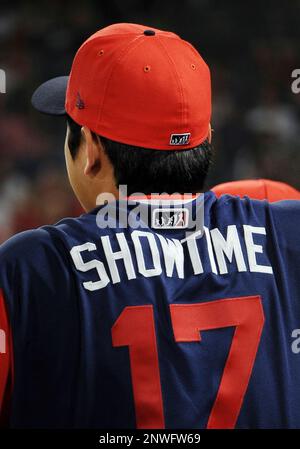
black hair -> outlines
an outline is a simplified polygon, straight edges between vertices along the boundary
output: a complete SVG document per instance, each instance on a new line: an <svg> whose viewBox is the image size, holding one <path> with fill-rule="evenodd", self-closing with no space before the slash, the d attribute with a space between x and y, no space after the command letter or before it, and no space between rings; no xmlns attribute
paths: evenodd
<svg viewBox="0 0 300 449"><path fill-rule="evenodd" d="M191 149L183 150L156 150L143 148L117 142L109 139L102 136L98 136L109 159L114 169L114 173L117 187L120 185L127 185L128 195L138 192L146 194L165 192L171 194L175 192L180 193L197 193L203 191L207 174L212 161L212 148L207 139L200 145ZM74 122L70 116L66 116L69 127L69 131L68 144L72 158L75 159L80 145L81 135L81 126ZM93 136L96 140L97 136L94 132Z"/></svg>

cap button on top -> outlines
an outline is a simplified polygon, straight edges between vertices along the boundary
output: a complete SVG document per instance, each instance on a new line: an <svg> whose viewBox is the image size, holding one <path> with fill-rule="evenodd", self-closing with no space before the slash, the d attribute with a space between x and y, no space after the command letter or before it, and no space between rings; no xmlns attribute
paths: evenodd
<svg viewBox="0 0 300 449"><path fill-rule="evenodd" d="M148 36L152 36L156 34L154 30L148 29L144 31L144 35Z"/></svg>

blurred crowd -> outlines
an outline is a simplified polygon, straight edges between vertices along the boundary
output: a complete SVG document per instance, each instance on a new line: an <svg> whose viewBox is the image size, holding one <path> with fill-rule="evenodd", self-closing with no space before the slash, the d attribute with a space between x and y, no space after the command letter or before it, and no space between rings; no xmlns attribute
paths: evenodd
<svg viewBox="0 0 300 449"><path fill-rule="evenodd" d="M278 0L245 2L208 0L164 1L127 0L45 1L1 1L0 22L0 69L6 70L6 94L0 94L0 242L17 232L81 213L81 209L72 194L65 173L63 147L66 124L64 118L56 118L39 115L30 105L31 92L42 82L52 77L68 73L76 49L93 31L115 22L135 22L173 31L193 43L211 67L213 90L213 140L215 152L215 163L207 184L207 189L216 183L245 178L264 177L287 182L300 190L300 95L292 93L292 71L300 66L300 29L299 25L300 1L284 2Z"/></svg>

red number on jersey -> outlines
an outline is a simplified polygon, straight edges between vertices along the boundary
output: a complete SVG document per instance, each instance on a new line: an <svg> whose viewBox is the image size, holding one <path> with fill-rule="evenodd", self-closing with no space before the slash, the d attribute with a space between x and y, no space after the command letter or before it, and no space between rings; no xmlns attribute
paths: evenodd
<svg viewBox="0 0 300 449"><path fill-rule="evenodd" d="M176 304L170 305L170 311L175 341L180 342L201 341L201 331L234 326L236 327L216 398L208 421L207 428L234 428L236 423L252 371L261 336L264 323L264 315L260 296L250 296L248 297L222 299L205 303L187 304ZM138 428L164 428L164 419L154 318L152 305L125 307L112 329L113 346L129 346L129 350L137 425Z"/></svg>
<svg viewBox="0 0 300 449"><path fill-rule="evenodd" d="M160 376L153 310L153 306L149 305L126 307L116 321L112 329L113 346L129 346L130 360L137 426L139 428L164 428L164 420Z"/></svg>
<svg viewBox="0 0 300 449"><path fill-rule="evenodd" d="M226 299L197 304L174 304L170 306L173 328L176 342L182 342L201 341L201 331L234 326L236 327L229 353L225 366L217 395L208 421L207 428L234 428L237 420L253 367L264 323L264 315L260 297L256 296Z"/></svg>

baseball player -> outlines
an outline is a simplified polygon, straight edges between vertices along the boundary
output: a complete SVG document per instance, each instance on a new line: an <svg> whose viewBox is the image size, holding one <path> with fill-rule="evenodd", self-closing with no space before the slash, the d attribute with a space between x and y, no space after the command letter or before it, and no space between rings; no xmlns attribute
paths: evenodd
<svg viewBox="0 0 300 449"><path fill-rule="evenodd" d="M64 116L67 121L65 156L71 186L86 212L78 218L66 218L58 223L17 234L0 247L0 330L0 404L2 423L12 427L73 428L285 428L300 427L300 342L300 285L299 280L300 252L300 205L298 201L266 202L225 195L218 199L212 191L201 194L211 159L211 93L209 68L194 47L173 33L134 24L116 24L100 30L84 42L76 55L69 75L47 81L33 94L32 103L41 112Z"/></svg>

